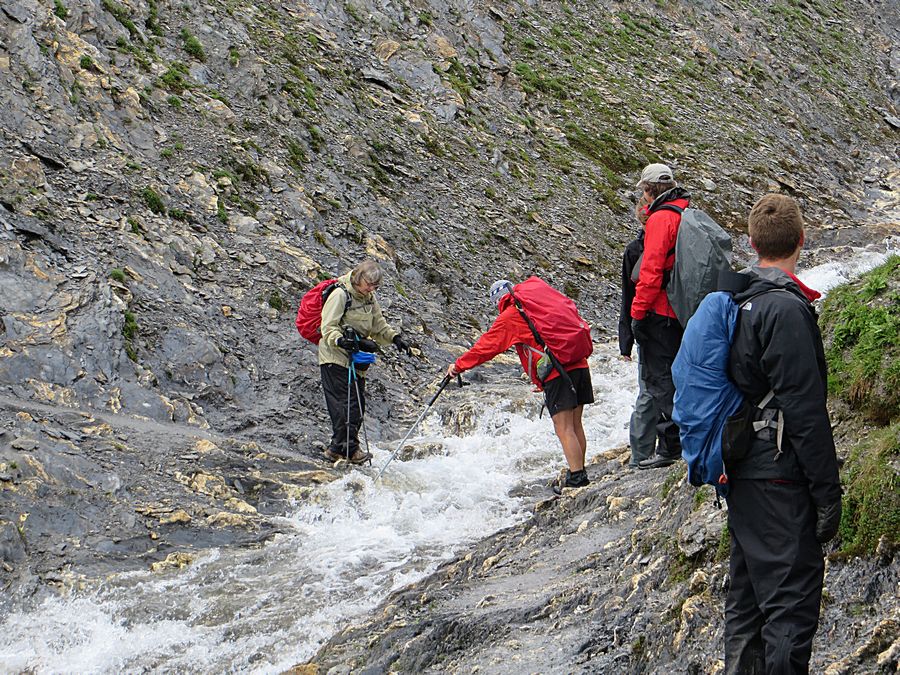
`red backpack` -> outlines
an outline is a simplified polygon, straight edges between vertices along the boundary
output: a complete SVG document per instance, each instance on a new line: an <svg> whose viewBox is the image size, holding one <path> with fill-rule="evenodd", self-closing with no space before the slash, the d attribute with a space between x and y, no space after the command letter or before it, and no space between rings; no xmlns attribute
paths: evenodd
<svg viewBox="0 0 900 675"><path fill-rule="evenodd" d="M302 337L314 344L318 345L321 339L321 334L320 330L322 317L322 309L328 297L334 289L340 287L338 279L330 279L321 282L305 293L301 300L295 322L298 331ZM343 313L346 313L352 300L348 292Z"/></svg>
<svg viewBox="0 0 900 675"><path fill-rule="evenodd" d="M571 365L589 356L593 350L589 324L579 314L574 302L538 277L533 276L514 286L512 294L513 299L532 331L538 344L545 345L562 366Z"/></svg>

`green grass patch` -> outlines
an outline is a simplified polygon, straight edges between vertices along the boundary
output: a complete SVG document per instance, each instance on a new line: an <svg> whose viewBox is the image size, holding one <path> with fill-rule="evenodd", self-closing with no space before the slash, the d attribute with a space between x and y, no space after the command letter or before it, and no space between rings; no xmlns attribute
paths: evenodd
<svg viewBox="0 0 900 675"><path fill-rule="evenodd" d="M287 309L288 305L278 290L273 290L268 297L268 305L272 308L279 312Z"/></svg>
<svg viewBox="0 0 900 675"><path fill-rule="evenodd" d="M556 76L544 71L540 63L533 66L524 62L517 62L514 67L514 71L520 78L522 87L529 95L539 91L554 98L564 100L568 98L573 85L566 76Z"/></svg>
<svg viewBox="0 0 900 675"><path fill-rule="evenodd" d="M306 153L303 147L300 143L293 139L288 138L286 141L286 145L288 152L288 163L293 167L299 171L304 171L308 158Z"/></svg>
<svg viewBox="0 0 900 675"><path fill-rule="evenodd" d="M162 74L159 79L163 86L176 94L181 94L186 89L191 87L185 77L188 73L188 68L185 64L176 61L171 63L167 71Z"/></svg>
<svg viewBox="0 0 900 675"><path fill-rule="evenodd" d="M900 454L900 421L889 426L872 432L851 451L843 470L844 493L840 529L841 555L873 555L880 538L884 535L891 543L896 544L900 535L900 481L898 477L898 458Z"/></svg>
<svg viewBox="0 0 900 675"><path fill-rule="evenodd" d="M151 211L157 214L164 215L166 212L166 208L163 199L156 191L149 187L147 187L142 191L141 196L144 202Z"/></svg>
<svg viewBox="0 0 900 675"><path fill-rule="evenodd" d="M117 268L115 268L110 271L109 276L113 280L123 284L126 282L126 276L124 270Z"/></svg>
<svg viewBox="0 0 900 675"><path fill-rule="evenodd" d="M204 48L199 39L191 33L187 28L183 28L180 33L180 37L183 42L183 47L184 51L197 60L202 62L206 62L206 56Z"/></svg>
<svg viewBox="0 0 900 675"><path fill-rule="evenodd" d="M122 331L124 337L129 341L130 341L136 338L139 332L138 324L137 324L135 316L131 311L126 310L124 313L124 321Z"/></svg>
<svg viewBox="0 0 900 675"><path fill-rule="evenodd" d="M102 0L102 6L108 12L127 30L132 39L140 39L140 34L132 19L129 11L126 7L111 0Z"/></svg>
<svg viewBox="0 0 900 675"><path fill-rule="evenodd" d="M843 399L866 416L869 421L883 426L900 418L900 256L893 255L886 263L863 276L859 281L832 290L824 305L822 317L823 326L830 335L826 353L829 369L829 391Z"/></svg>

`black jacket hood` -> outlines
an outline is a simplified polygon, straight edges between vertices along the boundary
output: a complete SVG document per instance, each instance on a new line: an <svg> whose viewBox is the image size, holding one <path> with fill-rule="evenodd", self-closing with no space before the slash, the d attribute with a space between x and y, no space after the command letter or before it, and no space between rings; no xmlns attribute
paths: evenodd
<svg viewBox="0 0 900 675"><path fill-rule="evenodd" d="M746 281L741 280L739 283L742 287L745 282L746 286L734 292L733 297L736 304L741 304L752 297L761 293L776 290L784 290L789 291L805 302L809 302L802 290L789 274L778 268L754 266L743 270L738 275L746 277Z"/></svg>
<svg viewBox="0 0 900 675"><path fill-rule="evenodd" d="M662 204L673 201L677 199L685 199L689 201L691 197L691 193L681 187L676 186L658 196L648 207L648 213L651 213L658 209Z"/></svg>

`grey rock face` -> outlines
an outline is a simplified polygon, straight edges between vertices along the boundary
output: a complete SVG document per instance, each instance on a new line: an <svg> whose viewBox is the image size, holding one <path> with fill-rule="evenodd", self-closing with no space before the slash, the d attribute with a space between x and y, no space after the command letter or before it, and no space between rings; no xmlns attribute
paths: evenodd
<svg viewBox="0 0 900 675"><path fill-rule="evenodd" d="M798 197L808 215L810 240L825 246L865 242L890 232L890 221L869 204L895 204L898 24L896 3L824 0L782 12L769 2L658 5L653 3L432 3L336 2L231 4L89 3L2 0L0 18L0 428L13 436L0 444L0 550L23 597L48 590L62 565L93 577L161 562L177 549L256 542L271 534L289 493L315 483L309 476L290 486L279 470L323 471L313 444L328 435L315 352L294 331L293 314L305 290L371 256L383 266L386 278L378 292L389 320L417 345L413 358L387 350L369 376L369 432L373 438L397 438L436 376L494 320L483 291L499 276L519 280L535 272L576 298L599 340L615 335L621 249L635 234L633 182L644 162L670 161L684 185L708 192L698 202L740 237L749 205L770 188ZM499 593L482 588L480 613L502 606L488 628L449 623L432 640L508 635L508 622L558 614L555 607L508 608ZM649 577L637 562L635 587L609 597L587 591L555 601L568 609L627 606ZM584 651L628 660L626 629L598 621ZM703 555L715 533L715 525L690 516L676 545L682 556ZM708 606L689 606L682 633L687 644ZM477 411L464 407L455 413L452 430L466 434ZM630 517L636 493L599 509ZM237 493L259 512L248 515L225 506ZM594 544L619 533L618 520L592 534ZM722 575L715 571L703 592L715 592ZM529 642L509 635L511 654Z"/></svg>

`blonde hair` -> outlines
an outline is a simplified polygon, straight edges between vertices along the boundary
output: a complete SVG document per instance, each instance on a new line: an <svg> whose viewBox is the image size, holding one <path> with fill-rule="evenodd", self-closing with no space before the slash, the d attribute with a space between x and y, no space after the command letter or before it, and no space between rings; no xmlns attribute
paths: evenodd
<svg viewBox="0 0 900 675"><path fill-rule="evenodd" d="M644 226L649 216L647 209L652 200L647 197L645 193L641 197L638 201L635 208L635 215L639 223Z"/></svg>

